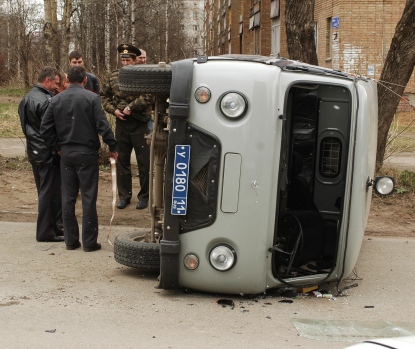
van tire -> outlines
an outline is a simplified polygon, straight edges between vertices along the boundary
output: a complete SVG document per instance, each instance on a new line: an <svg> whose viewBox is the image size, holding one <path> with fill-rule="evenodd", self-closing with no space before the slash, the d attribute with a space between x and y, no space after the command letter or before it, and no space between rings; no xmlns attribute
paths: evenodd
<svg viewBox="0 0 415 349"><path fill-rule="evenodd" d="M166 95L170 95L170 90L172 78L172 73L171 66L168 65L162 68L157 65L131 65L123 67L119 71L119 86L121 91L132 92L140 94Z"/></svg>
<svg viewBox="0 0 415 349"><path fill-rule="evenodd" d="M148 229L141 229L130 233L121 234L116 237L114 243L114 257L117 262L123 265L151 272L158 273L160 272L160 244L154 243L142 242L143 238Z"/></svg>

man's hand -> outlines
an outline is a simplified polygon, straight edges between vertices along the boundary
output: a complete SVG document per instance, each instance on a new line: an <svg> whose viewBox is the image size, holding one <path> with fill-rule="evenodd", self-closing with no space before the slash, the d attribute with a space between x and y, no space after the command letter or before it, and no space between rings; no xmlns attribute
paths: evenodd
<svg viewBox="0 0 415 349"><path fill-rule="evenodd" d="M123 121L127 120L126 119L125 117L124 119L124 113L118 109L117 108L114 112L114 115L119 119Z"/></svg>
<svg viewBox="0 0 415 349"><path fill-rule="evenodd" d="M132 113L130 108L129 107L128 105L125 109L124 107L123 114L130 116L131 114Z"/></svg>
<svg viewBox="0 0 415 349"><path fill-rule="evenodd" d="M116 152L109 152L109 156L113 158L114 158L114 159L117 163L118 157L118 153Z"/></svg>

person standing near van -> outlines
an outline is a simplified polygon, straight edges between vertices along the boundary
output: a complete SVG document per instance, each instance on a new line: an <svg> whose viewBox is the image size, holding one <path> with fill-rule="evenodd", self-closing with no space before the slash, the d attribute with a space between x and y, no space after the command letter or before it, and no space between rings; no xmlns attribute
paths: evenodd
<svg viewBox="0 0 415 349"><path fill-rule="evenodd" d="M138 167L140 187L136 209L144 209L148 206L149 192L149 164L150 156L149 147L144 137L148 130L147 124L151 117L153 99L151 95L132 95L120 90L119 83L119 70L115 70L109 76L103 85L101 93L103 108L110 114L116 116L116 138L118 142L117 149L119 155L117 165L117 181L119 200L117 204L117 209L124 209L129 205L132 197L132 186L131 153L134 148ZM120 44L117 49L121 58L122 65L125 66L138 64L138 58L141 54L141 50L130 44Z"/></svg>
<svg viewBox="0 0 415 349"><path fill-rule="evenodd" d="M96 205L98 190L99 167L98 160L98 152L101 144L99 134L109 147L111 157L117 160L116 146L117 142L110 125L102 108L100 96L83 88L87 80L85 69L80 66L72 66L67 73L70 85L66 90L52 98L41 123L40 132L46 143L61 155L62 197L63 221L65 233L66 250L74 250L81 246L79 239L79 228L75 212L75 206L78 194L80 189L82 200L82 244L85 252L100 250L102 246L97 242L98 234L98 221Z"/></svg>
<svg viewBox="0 0 415 349"><path fill-rule="evenodd" d="M139 55L137 60L137 64L146 64L146 51L145 51L141 48L139 49L141 54Z"/></svg>
<svg viewBox="0 0 415 349"><path fill-rule="evenodd" d="M40 71L37 84L34 85L31 91L26 94L20 103L18 109L22 130L26 138L27 156L32 168L38 195L38 214L36 230L36 240L43 242L62 242L63 240L61 193L60 157L57 153L52 151L40 136L40 126L51 97L59 90L61 83L61 76L59 71L53 67L46 66Z"/></svg>
<svg viewBox="0 0 415 349"><path fill-rule="evenodd" d="M85 89L89 90L98 94L100 93L100 84L99 79L93 74L88 72L86 73L87 77L87 81L85 85ZM70 67L75 66L79 66L84 67L84 62L82 54L78 51L74 50L76 51L72 51L69 55L69 65Z"/></svg>

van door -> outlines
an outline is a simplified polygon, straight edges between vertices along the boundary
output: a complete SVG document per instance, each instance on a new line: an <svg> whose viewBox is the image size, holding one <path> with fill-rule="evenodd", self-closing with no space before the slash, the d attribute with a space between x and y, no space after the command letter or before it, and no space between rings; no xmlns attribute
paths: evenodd
<svg viewBox="0 0 415 349"><path fill-rule="evenodd" d="M281 159L288 158L286 178L280 177L277 204L275 238L273 265L273 275L283 283L292 278L324 278L333 273L338 265L339 247L341 243L341 235L345 211L346 213L348 166L350 160L351 128L353 111L352 94L349 87L353 87L349 80L345 80L346 85L339 84L344 80L336 79L323 79L326 81L303 81L294 83L287 87L285 112L285 139Z"/></svg>

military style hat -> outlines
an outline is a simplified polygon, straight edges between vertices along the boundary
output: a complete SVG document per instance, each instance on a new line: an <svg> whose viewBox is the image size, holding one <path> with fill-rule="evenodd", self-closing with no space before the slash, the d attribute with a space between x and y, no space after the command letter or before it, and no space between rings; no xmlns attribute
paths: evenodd
<svg viewBox="0 0 415 349"><path fill-rule="evenodd" d="M117 48L117 49L120 54L121 58L127 58L131 57L134 58L141 55L141 51L136 47L132 45L128 44L120 44Z"/></svg>

